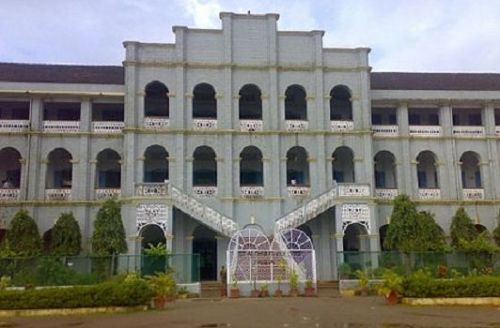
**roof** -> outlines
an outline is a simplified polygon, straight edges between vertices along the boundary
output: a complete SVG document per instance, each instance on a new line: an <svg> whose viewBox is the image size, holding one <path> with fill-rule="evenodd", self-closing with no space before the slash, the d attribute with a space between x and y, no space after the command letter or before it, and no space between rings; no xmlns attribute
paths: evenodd
<svg viewBox="0 0 500 328"><path fill-rule="evenodd" d="M442 90L487 91L500 91L500 74L490 73L406 73L384 72L371 72L371 90Z"/></svg>
<svg viewBox="0 0 500 328"><path fill-rule="evenodd" d="M74 65L59 65L37 64L11 63L0 63L0 81L15 82L35 82L58 83L71 83L94 84L107 84L124 85L124 68L120 66L96 66Z"/></svg>

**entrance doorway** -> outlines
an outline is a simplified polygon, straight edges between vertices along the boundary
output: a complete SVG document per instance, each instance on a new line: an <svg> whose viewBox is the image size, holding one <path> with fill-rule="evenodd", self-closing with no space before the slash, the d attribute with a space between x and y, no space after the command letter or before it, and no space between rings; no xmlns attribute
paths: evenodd
<svg viewBox="0 0 500 328"><path fill-rule="evenodd" d="M169 269L167 258L166 256L158 254L148 254L147 250L151 248L159 247L166 247L166 240L165 235L162 229L158 225L154 224L149 224L142 228L140 235L141 237L141 257L142 261L141 266L143 276L144 275L151 275L157 272L165 272Z"/></svg>
<svg viewBox="0 0 500 328"><path fill-rule="evenodd" d="M200 281L217 281L217 244L216 233L208 228L204 226L200 225L194 230L193 237L192 254L199 254L200 258Z"/></svg>

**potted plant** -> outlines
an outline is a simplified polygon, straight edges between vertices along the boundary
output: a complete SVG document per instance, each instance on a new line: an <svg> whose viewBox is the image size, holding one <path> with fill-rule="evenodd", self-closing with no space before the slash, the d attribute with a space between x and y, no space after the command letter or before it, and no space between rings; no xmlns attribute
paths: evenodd
<svg viewBox="0 0 500 328"><path fill-rule="evenodd" d="M314 282L310 279L308 279L305 284L306 284L304 291L306 297L314 297L315 295L315 289L313 283Z"/></svg>
<svg viewBox="0 0 500 328"><path fill-rule="evenodd" d="M383 281L377 288L380 294L384 295L386 300L387 304L392 305L399 303L403 287L403 278L396 273L390 270L386 270L382 276Z"/></svg>
<svg viewBox="0 0 500 328"><path fill-rule="evenodd" d="M283 277L283 273L285 272L286 268L286 262L282 259L281 258L278 262L278 269L275 275L277 282L278 286L274 293L275 298L276 297L280 297L283 295L283 291L281 289L281 284Z"/></svg>
<svg viewBox="0 0 500 328"><path fill-rule="evenodd" d="M230 291L230 298L239 298L240 296L240 291L238 285L238 281L236 275L233 275L232 278L232 283Z"/></svg>
<svg viewBox="0 0 500 328"><path fill-rule="evenodd" d="M176 283L173 277L172 273L157 272L153 275L148 277L150 285L155 293L155 296L153 300L155 309L164 309L166 302L174 299L176 292Z"/></svg>
<svg viewBox="0 0 500 328"><path fill-rule="evenodd" d="M251 297L259 297L260 293L260 292L257 288L257 283L255 278L253 281L253 289L251 291Z"/></svg>
<svg viewBox="0 0 500 328"><path fill-rule="evenodd" d="M178 290L177 295L177 297L181 299L185 299L188 298L189 293L186 287L182 287Z"/></svg>
<svg viewBox="0 0 500 328"><path fill-rule="evenodd" d="M294 271L296 270L292 270L289 277L289 296L296 297L298 296L298 274Z"/></svg>
<svg viewBox="0 0 500 328"><path fill-rule="evenodd" d="M269 284L265 283L260 287L260 292L259 297L269 297L268 285Z"/></svg>
<svg viewBox="0 0 500 328"><path fill-rule="evenodd" d="M367 272L359 270L356 270L356 275L358 279L358 286L355 292L355 295L366 296L368 296L370 291L369 286L369 281Z"/></svg>

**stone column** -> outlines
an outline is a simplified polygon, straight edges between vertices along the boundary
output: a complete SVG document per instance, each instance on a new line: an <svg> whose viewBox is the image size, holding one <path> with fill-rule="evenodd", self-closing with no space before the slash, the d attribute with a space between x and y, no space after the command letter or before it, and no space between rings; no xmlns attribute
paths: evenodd
<svg viewBox="0 0 500 328"><path fill-rule="evenodd" d="M46 174L46 164L43 168L40 164L42 157L48 154L41 154L41 136L37 134L28 135L28 143L25 148L30 150L25 154L26 166L23 172L25 186L23 186L25 197L25 199L36 200L41 196L43 200L43 192L45 185L43 182ZM43 115L43 101L40 97L36 96L31 99L30 115L31 129L34 131L39 131L42 129ZM39 192L41 188L42 193Z"/></svg>
<svg viewBox="0 0 500 328"><path fill-rule="evenodd" d="M439 172L440 176L439 177L442 199L461 199L461 176L460 167L458 164L459 158L456 157L455 148L455 141L453 138L452 129L453 125L452 116L452 109L450 104L441 104L440 111L440 119L442 130L442 134L445 138L441 143L443 152L437 161L443 166Z"/></svg>
<svg viewBox="0 0 500 328"><path fill-rule="evenodd" d="M406 139L400 140L401 152L401 158L396 158L396 162L400 163L399 168L401 171L398 175L398 189L403 192L414 197L416 193L413 179L413 175L411 162L412 160L410 153L409 139L404 138ZM399 136L409 136L408 111L408 105L403 103L398 106L397 112L397 116L399 128ZM398 154L393 154L396 156Z"/></svg>
<svg viewBox="0 0 500 328"><path fill-rule="evenodd" d="M487 143L488 165L483 167L488 169L487 170L488 175L485 174L483 178L484 179L485 197L487 199L495 199L499 197L500 176L499 172L498 151L496 139L488 138ZM494 137L496 128L495 117L495 109L493 104L489 103L484 106L483 111L485 119L486 135Z"/></svg>

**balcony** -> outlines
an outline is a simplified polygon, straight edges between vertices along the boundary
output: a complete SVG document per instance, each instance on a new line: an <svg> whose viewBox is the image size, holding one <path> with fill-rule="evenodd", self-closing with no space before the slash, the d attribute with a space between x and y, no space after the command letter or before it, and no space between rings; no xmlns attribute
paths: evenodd
<svg viewBox="0 0 500 328"><path fill-rule="evenodd" d="M338 192L338 196L341 197L366 197L370 196L370 187L369 185L350 183L339 183L338 185L337 183Z"/></svg>
<svg viewBox="0 0 500 328"><path fill-rule="evenodd" d="M100 188L95 190L95 198L98 200L103 200L115 198L119 198L121 195L121 189L117 188Z"/></svg>
<svg viewBox="0 0 500 328"><path fill-rule="evenodd" d="M43 121L43 130L44 132L53 133L76 133L80 131L80 121Z"/></svg>
<svg viewBox="0 0 500 328"><path fill-rule="evenodd" d="M217 119L193 119L193 129L198 130L212 130L217 129Z"/></svg>
<svg viewBox="0 0 500 328"><path fill-rule="evenodd" d="M135 194L136 196L145 197L160 197L168 195L168 183L164 182L161 182L157 183L136 183L135 188Z"/></svg>
<svg viewBox="0 0 500 328"><path fill-rule="evenodd" d="M334 120L336 121L330 121L330 125L332 133L333 132L345 132L354 130L354 122L352 121L340 121Z"/></svg>
<svg viewBox="0 0 500 328"><path fill-rule="evenodd" d="M409 128L409 132L410 136L427 137L437 137L441 135L441 128L440 126L428 125L410 125Z"/></svg>
<svg viewBox="0 0 500 328"><path fill-rule="evenodd" d="M378 198L382 199L391 200L398 196L398 189L384 189L380 188L382 189L376 189L375 192L375 197Z"/></svg>
<svg viewBox="0 0 500 328"><path fill-rule="evenodd" d="M373 134L374 136L383 137L397 137L399 134L398 126L396 125L373 125L372 128Z"/></svg>
<svg viewBox="0 0 500 328"><path fill-rule="evenodd" d="M463 189L463 199L466 200L483 200L485 197L483 188L466 188L468 189Z"/></svg>
<svg viewBox="0 0 500 328"><path fill-rule="evenodd" d="M288 197L293 198L300 198L309 197L311 189L309 186L287 186L288 193Z"/></svg>
<svg viewBox="0 0 500 328"><path fill-rule="evenodd" d="M308 121L302 120L287 120L285 121L286 131L291 132L299 132L306 131L308 128Z"/></svg>
<svg viewBox="0 0 500 328"><path fill-rule="evenodd" d="M453 136L460 137L483 137L485 134L485 128L482 126L453 126L452 133L453 131Z"/></svg>
<svg viewBox="0 0 500 328"><path fill-rule="evenodd" d="M121 134L124 127L124 122L114 121L96 121L92 122L92 132L100 134Z"/></svg>
<svg viewBox="0 0 500 328"><path fill-rule="evenodd" d="M500 126L496 126L495 129L495 134L498 138L500 135Z"/></svg>
<svg viewBox="0 0 500 328"><path fill-rule="evenodd" d="M168 129L170 125L170 121L169 118L155 117L144 117L144 128L147 129L154 129L159 130L164 129Z"/></svg>
<svg viewBox="0 0 500 328"><path fill-rule="evenodd" d="M28 120L0 120L0 132L24 132L29 130L30 126L30 121Z"/></svg>
<svg viewBox="0 0 500 328"><path fill-rule="evenodd" d="M45 192L45 199L51 201L64 201L71 200L71 189L67 188L58 188L56 189L46 189Z"/></svg>
<svg viewBox="0 0 500 328"><path fill-rule="evenodd" d="M240 120L240 130L246 132L263 131L263 121L261 120Z"/></svg>
<svg viewBox="0 0 500 328"><path fill-rule="evenodd" d="M240 193L241 197L250 199L253 198L259 198L263 197L264 193L264 187L262 186L241 186L240 189Z"/></svg>
<svg viewBox="0 0 500 328"><path fill-rule="evenodd" d="M439 188L420 188L418 191L418 198L422 200L439 200L441 197L441 193Z"/></svg>
<svg viewBox="0 0 500 328"><path fill-rule="evenodd" d="M217 196L217 186L193 186L193 193L196 197L201 198L212 198Z"/></svg>
<svg viewBox="0 0 500 328"><path fill-rule="evenodd" d="M0 201L7 201L18 200L20 195L20 189L16 188L9 188L5 189L0 189Z"/></svg>

